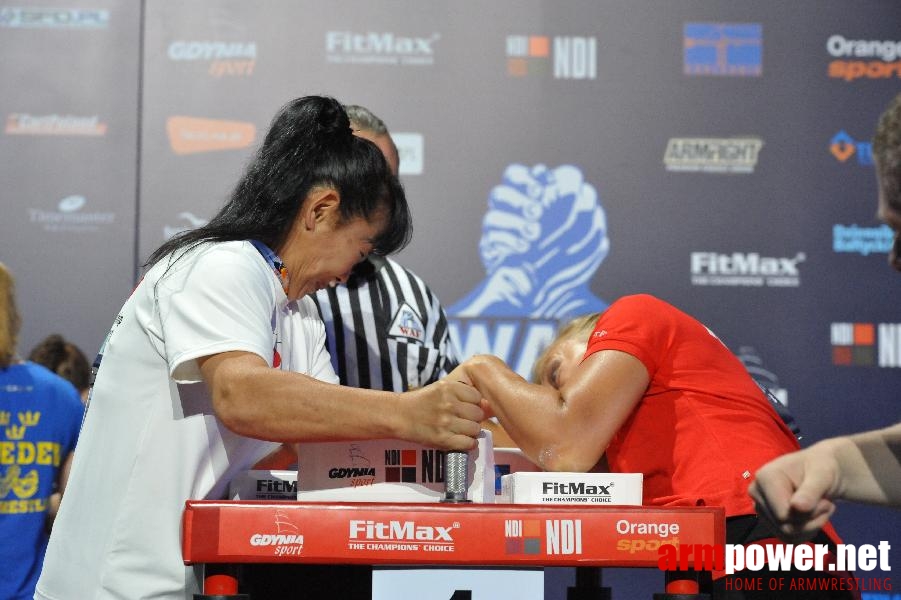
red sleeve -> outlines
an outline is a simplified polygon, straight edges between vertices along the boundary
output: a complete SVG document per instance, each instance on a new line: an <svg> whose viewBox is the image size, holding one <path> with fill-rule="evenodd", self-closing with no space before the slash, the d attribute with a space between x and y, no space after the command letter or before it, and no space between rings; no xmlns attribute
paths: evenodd
<svg viewBox="0 0 901 600"><path fill-rule="evenodd" d="M670 344L669 328L664 326L670 306L652 296L643 294L623 297L612 304L600 317L589 339L586 352L583 359L600 350L618 350L631 355L641 361L652 376L656 372L660 356L665 354Z"/></svg>

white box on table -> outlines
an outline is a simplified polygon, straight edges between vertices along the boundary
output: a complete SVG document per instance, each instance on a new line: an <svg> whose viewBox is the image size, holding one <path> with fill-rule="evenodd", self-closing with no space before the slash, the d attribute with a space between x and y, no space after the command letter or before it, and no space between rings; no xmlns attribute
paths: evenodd
<svg viewBox="0 0 901 600"><path fill-rule="evenodd" d="M642 473L579 473L557 472L520 472L502 476L502 494L496 501L514 504L582 504L587 506L610 505L641 505L643 477Z"/></svg>
<svg viewBox="0 0 901 600"><path fill-rule="evenodd" d="M300 444L298 468L297 501L358 502L437 502L445 497L444 468L444 451L400 440L372 440L338 442L306 443ZM469 465L467 475L467 499L477 503L493 503L495 495L494 468L491 432L482 430L478 439L477 448L469 452Z"/></svg>

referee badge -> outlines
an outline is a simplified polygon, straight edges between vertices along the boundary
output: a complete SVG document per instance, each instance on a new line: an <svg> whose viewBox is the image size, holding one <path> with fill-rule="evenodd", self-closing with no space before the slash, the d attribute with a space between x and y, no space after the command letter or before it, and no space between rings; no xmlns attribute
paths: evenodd
<svg viewBox="0 0 901 600"><path fill-rule="evenodd" d="M401 305L392 320L388 333L389 337L400 337L407 338L414 341L422 341L424 337L424 328L420 318L410 305L405 302Z"/></svg>

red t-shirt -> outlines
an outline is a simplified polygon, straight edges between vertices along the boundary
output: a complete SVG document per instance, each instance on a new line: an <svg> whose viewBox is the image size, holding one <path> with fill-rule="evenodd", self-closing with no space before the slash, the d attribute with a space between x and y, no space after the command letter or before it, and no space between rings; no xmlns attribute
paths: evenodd
<svg viewBox="0 0 901 600"><path fill-rule="evenodd" d="M774 457L799 449L798 443L742 364L710 330L697 320L663 301L649 295L634 295L618 299L601 315L589 340L585 357L602 350L618 350L634 356L644 364L652 380L636 408L613 438L605 452L611 471L644 473L644 504L651 506L723 506L727 517L756 513L747 489L756 470Z"/></svg>

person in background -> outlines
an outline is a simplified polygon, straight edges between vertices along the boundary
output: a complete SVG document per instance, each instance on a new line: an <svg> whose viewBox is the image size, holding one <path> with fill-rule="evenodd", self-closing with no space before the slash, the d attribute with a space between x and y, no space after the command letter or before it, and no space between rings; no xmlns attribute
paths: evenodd
<svg viewBox="0 0 901 600"><path fill-rule="evenodd" d="M44 366L55 373L71 382L79 392L83 402L87 401L91 377L91 367L85 355L77 346L58 334L51 334L35 346L29 354L28 360Z"/></svg>
<svg viewBox="0 0 901 600"><path fill-rule="evenodd" d="M759 469L749 490L760 511L777 526L783 538L790 540L807 539L827 522L836 509L834 501L843 500L882 505L901 506L901 422L881 429L823 440L799 452L779 457ZM894 232L894 243L888 257L890 266L901 272L901 93L890 102L879 119L872 146L877 176L878 197L877 214Z"/></svg>
<svg viewBox="0 0 901 600"><path fill-rule="evenodd" d="M0 597L4 600L31 600L41 568L48 539L48 533L58 509L60 495L65 491L67 478L83 415L83 407L78 393L72 384L40 365L17 358L17 341L21 322L16 303L14 278L6 266L0 263L0 541L0 564L4 573L0 577Z"/></svg>
<svg viewBox="0 0 901 600"><path fill-rule="evenodd" d="M344 107L332 97L308 96L289 101L276 115L262 143L225 205L207 224L169 239L148 258L148 269L117 316L104 344L65 498L53 530L35 596L37 600L79 600L104 597L183 600L200 591L200 568L183 564L181 553L181 519L187 499L223 499L231 479L285 442L396 438L449 450L474 449L483 413L477 391L460 382L444 380L404 394L338 386L324 346L324 327L308 294L346 280L355 264L372 253L387 254L402 248L410 238L410 216L403 190L375 144L353 135Z"/></svg>
<svg viewBox="0 0 901 600"><path fill-rule="evenodd" d="M529 383L494 355L477 355L463 362L450 376L473 385L483 396L487 413L494 415L531 462L548 471L586 472L597 468L613 472L643 473L643 504L647 506L722 506L726 514L726 543L770 545L782 544L758 517L747 491L753 472L772 458L796 450L799 443L744 366L704 324L661 299L645 294L620 297L603 312L576 318L568 324L535 363L538 384ZM828 579L827 587L848 575L837 572L771 572L765 570L729 575L717 573L711 586L717 598L733 600L770 597L766 581L760 592L728 592L733 580L751 576L762 580L787 576ZM784 598L837 599L860 598L856 592L816 591ZM834 544L840 541L830 526L821 536L823 543Z"/></svg>

